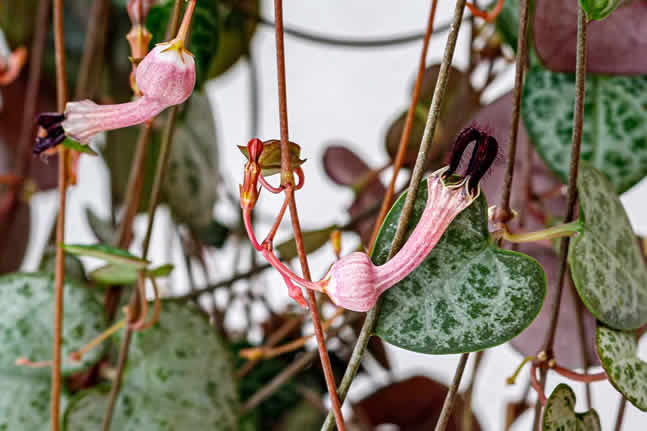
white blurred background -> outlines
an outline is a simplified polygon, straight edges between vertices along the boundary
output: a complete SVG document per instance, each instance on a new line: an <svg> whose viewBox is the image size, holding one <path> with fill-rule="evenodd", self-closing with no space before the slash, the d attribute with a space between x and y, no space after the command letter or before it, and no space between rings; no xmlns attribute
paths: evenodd
<svg viewBox="0 0 647 431"><path fill-rule="evenodd" d="M305 158L306 186L296 197L304 230L347 221L346 209L351 203L353 193L331 183L322 171L321 158L328 140L342 138L351 143L352 149L374 167L381 166L387 159L383 143L387 126L409 105L409 94L417 67L422 41L385 48L359 49L323 46L286 36L287 87L290 139L300 144ZM362 38L377 37L424 31L430 1L412 0L397 2L382 0L329 1L321 2L284 0L284 19L286 25L322 34ZM220 166L230 191L237 195L237 184L242 178L244 159L235 145L245 145L250 138L249 77L246 63L242 60L226 74L208 85L218 132ZM484 430L503 430L505 417L504 402L519 399L528 375L527 367L515 387L506 386L505 381L523 358L507 345L487 351L476 382L473 408ZM80 168L80 182L69 193L66 233L66 242L87 243L95 241L85 219L84 208L89 206L101 215L108 216L109 186L106 168L99 158L83 157ZM371 393L378 385L417 374L427 375L448 384L458 360L458 355L433 356L418 354L388 346L393 369L391 376L369 363L373 378L361 377L351 386L350 399L358 399ZM270 139L279 137L274 36L271 28L259 26L253 41L252 53L258 65L260 80L260 107L259 138ZM167 290L176 293L188 290L186 274L180 259L180 248L164 208L160 208L153 236L152 259L157 263L176 262L176 270L167 284ZM33 201L31 241L23 269L32 271L36 268L54 216L56 201L55 192L37 195ZM603 430L613 429L619 396L609 383L592 383L594 405L601 417ZM622 196L633 225L638 234L647 234L646 205L647 187L644 182ZM288 302L287 292L279 277L268 273L265 277L267 288L273 289L272 304L278 308ZM335 257L329 247L325 247L310 258L313 277L321 276ZM235 263L232 253L224 260L220 252L219 259L210 259L212 281L227 277ZM483 95L486 101L492 100L513 87L513 66ZM644 430L647 417L628 403L623 430ZM432 37L427 64L440 62L447 33ZM456 49L454 64L461 69L467 65L467 32L463 30ZM266 215L278 211L280 199L265 194L256 207ZM440 0L436 20L437 24L448 22L455 2ZM528 411L514 426L512 430L530 430L533 411ZM234 222L236 215L229 205L219 205L216 210L223 219ZM578 409L583 411L585 403L583 385L572 383L578 397ZM359 240L349 233L343 242L345 252L353 249ZM272 1L264 1L262 15L273 20ZM139 216L136 226L140 238L145 228L145 217ZM548 394L561 379L551 374L547 388ZM647 344L643 339L640 354L647 360ZM277 241L290 237L289 229L283 229ZM469 380L469 363L462 383ZM391 174L388 170L383 176L386 183ZM238 322L226 322L234 327Z"/></svg>

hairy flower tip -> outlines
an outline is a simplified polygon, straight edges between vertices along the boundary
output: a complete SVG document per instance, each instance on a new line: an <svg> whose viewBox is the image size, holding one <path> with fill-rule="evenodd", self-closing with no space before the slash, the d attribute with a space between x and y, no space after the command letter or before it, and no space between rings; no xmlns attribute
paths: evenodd
<svg viewBox="0 0 647 431"><path fill-rule="evenodd" d="M136 82L137 86L145 98L156 101L163 105L170 106L182 103L192 94L195 84L196 74L194 57L183 48L181 42L171 41L171 42L158 44L151 52L147 54L137 67L136 72Z"/></svg>
<svg viewBox="0 0 647 431"><path fill-rule="evenodd" d="M442 173L442 178L447 179L452 175L456 174L464 154L468 146L472 143L474 143L472 154L464 174L465 177L469 177L468 184L468 188L472 193L476 193L479 182L491 166L496 158L498 153L498 144L495 138L490 135L487 131L478 127L471 126L466 128L457 136L452 149L448 167Z"/></svg>
<svg viewBox="0 0 647 431"><path fill-rule="evenodd" d="M394 257L381 266L374 266L367 254L356 252L342 258L332 266L327 275L319 283L323 291L327 293L333 302L337 305L354 311L363 312L372 308L382 293L406 277L421 264L438 242L454 218L474 201L478 195L471 192L468 188L466 179L447 185L443 178L443 169L431 174L427 181L428 196L425 208L417 225L403 246Z"/></svg>
<svg viewBox="0 0 647 431"><path fill-rule="evenodd" d="M58 113L42 113L38 115L36 122L40 128L33 151L34 154L40 154L47 150L56 146L62 142L65 138L65 133L62 124L65 115Z"/></svg>

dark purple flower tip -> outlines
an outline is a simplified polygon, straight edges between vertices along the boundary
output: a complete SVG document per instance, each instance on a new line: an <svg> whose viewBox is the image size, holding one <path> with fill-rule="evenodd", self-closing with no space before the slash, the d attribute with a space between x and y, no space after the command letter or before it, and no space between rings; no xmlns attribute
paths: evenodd
<svg viewBox="0 0 647 431"><path fill-rule="evenodd" d="M36 139L36 143L33 149L33 154L40 154L46 150L54 147L60 144L65 138L65 134L64 130L62 126L58 125L59 126L50 126L47 130L47 135L42 137L38 136Z"/></svg>
<svg viewBox="0 0 647 431"><path fill-rule="evenodd" d="M468 186L472 192L476 192L479 182L494 162L498 153L498 143L494 137L488 135L484 135L479 143L475 146L466 175L469 175Z"/></svg>
<svg viewBox="0 0 647 431"><path fill-rule="evenodd" d="M41 113L37 116L36 121L38 125L48 130L52 125L59 125L63 122L64 118L64 114L55 112L47 112L45 113Z"/></svg>
<svg viewBox="0 0 647 431"><path fill-rule="evenodd" d="M475 143L474 149L478 148L479 144L485 135L482 131L475 127L467 127L459 133L455 140L451 153L448 169L443 174L443 178L448 178L452 175L455 174L460 165L461 160L465 151L469 145L473 142ZM472 167L472 162L468 167L468 172Z"/></svg>

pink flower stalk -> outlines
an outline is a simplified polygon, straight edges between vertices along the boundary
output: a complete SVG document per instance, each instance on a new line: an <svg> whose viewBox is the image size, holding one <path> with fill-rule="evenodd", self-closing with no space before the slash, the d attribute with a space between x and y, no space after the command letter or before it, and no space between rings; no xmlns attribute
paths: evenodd
<svg viewBox="0 0 647 431"><path fill-rule="evenodd" d="M326 293L336 305L353 311L364 312L372 308L382 293L403 279L422 263L440 239L447 228L457 215L470 205L480 194L479 181L493 162L498 150L498 144L494 138L475 128L468 128L459 135L455 143L450 165L430 175L427 180L428 194L426 205L422 215L414 230L404 245L396 255L384 264L379 266L374 265L367 254L360 252L351 253L337 261L319 282L311 282L296 275L275 256L270 246L265 240L260 246L254 236L249 218L245 217L247 231L255 247L262 252L267 261L280 272L288 286L291 297L298 296L299 287L311 289ZM475 142L473 154L464 178L452 177L459 165L463 153L471 142Z"/></svg>
<svg viewBox="0 0 647 431"><path fill-rule="evenodd" d="M99 105L89 100L68 103L64 113L44 113L39 116L37 123L46 130L46 136L38 136L34 153L40 153L62 142L66 136L85 144L95 135L101 132L135 125L148 121L168 107L182 103L192 94L195 83L195 64L192 54L183 47L195 6L195 0L191 0L188 6L176 38L168 42L159 44L143 58L136 70L136 85L143 95L136 100L126 103L106 105Z"/></svg>

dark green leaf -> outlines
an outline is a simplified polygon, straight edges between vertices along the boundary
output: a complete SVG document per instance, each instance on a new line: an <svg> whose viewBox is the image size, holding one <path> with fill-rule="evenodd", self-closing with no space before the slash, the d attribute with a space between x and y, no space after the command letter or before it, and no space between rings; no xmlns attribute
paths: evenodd
<svg viewBox="0 0 647 431"><path fill-rule="evenodd" d="M588 74L586 82L586 89L581 156L582 160L588 161L608 177L620 193L630 188L647 174L647 76L605 76ZM530 67L524 86L522 102L522 115L532 141L537 151L551 169L565 182L568 175L572 134L573 103L575 94L574 75L551 72L538 66Z"/></svg>
<svg viewBox="0 0 647 431"><path fill-rule="evenodd" d="M65 254L65 275L66 279L71 279L84 284L87 280L85 269L81 261L77 257L70 254ZM52 246L48 246L44 252L39 267L39 272L47 273L52 275L55 274L56 269L56 248Z"/></svg>
<svg viewBox="0 0 647 431"><path fill-rule="evenodd" d="M406 278L384 293L375 334L392 344L412 351L440 354L476 351L495 346L510 340L528 326L537 315L543 303L546 290L545 274L537 261L523 254L497 248L488 232L486 199L482 194L473 204L456 217L436 246L419 267ZM393 206L380 230L373 255L374 264L382 264L386 261L405 197L404 193ZM427 186L425 180L420 186L410 225L409 234L422 214L427 197Z"/></svg>
<svg viewBox="0 0 647 431"><path fill-rule="evenodd" d="M612 385L620 392L635 406L640 410L647 411L647 363L637 356L638 341L635 333L619 331L598 324L596 335L597 349L604 369Z"/></svg>
<svg viewBox="0 0 647 431"><path fill-rule="evenodd" d="M580 218L584 228L570 244L569 253L569 262L575 286L584 303L595 317L611 327L618 329L635 329L647 323L647 270L640 247L636 241L627 216L612 184L597 170L585 163L580 166L577 184L580 204Z"/></svg>
<svg viewBox="0 0 647 431"><path fill-rule="evenodd" d="M543 431L600 431L601 429L599 417L596 411L592 409L584 413L576 413L574 410L576 400L574 391L567 385L562 383L555 388L548 399L544 409L543 420Z"/></svg>
<svg viewBox="0 0 647 431"><path fill-rule="evenodd" d="M212 220L207 227L194 232L198 239L202 242L209 246L220 248L224 245L230 233L230 229L225 225L221 223L217 220Z"/></svg>
<svg viewBox="0 0 647 431"><path fill-rule="evenodd" d="M110 263L121 265L125 265L140 269L146 268L150 262L134 255L127 251L119 248L103 244L86 245L80 244L64 244L63 249L68 253L78 256L86 256L98 258Z"/></svg>

